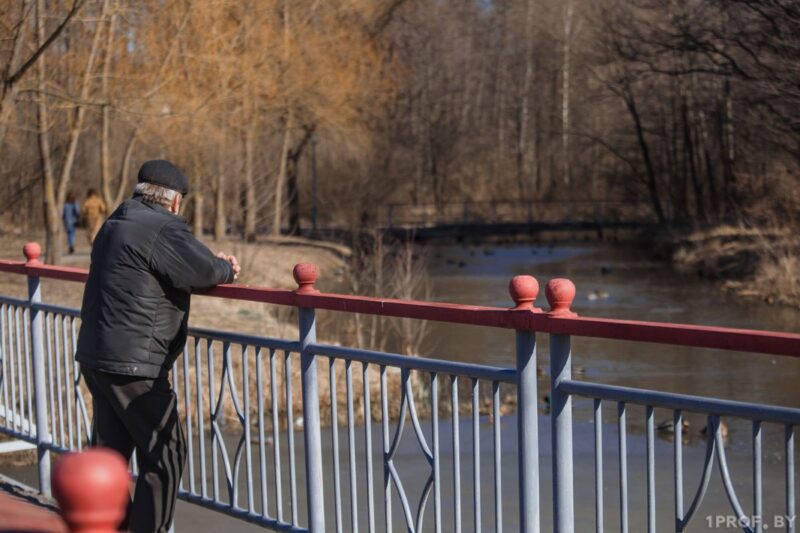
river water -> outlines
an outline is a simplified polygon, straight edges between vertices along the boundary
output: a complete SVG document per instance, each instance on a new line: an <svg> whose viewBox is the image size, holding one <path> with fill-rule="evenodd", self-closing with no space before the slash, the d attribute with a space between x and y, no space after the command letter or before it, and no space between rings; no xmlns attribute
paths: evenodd
<svg viewBox="0 0 800 533"><path fill-rule="evenodd" d="M549 278L569 277L578 288L573 310L584 316L603 317L797 332L800 328L800 312L734 297L690 274L680 274L631 247L602 245L510 246L471 246L453 245L430 249L430 269L434 298L440 301L497 306L512 306L506 285L515 274L535 275L543 289L536 305L547 308L543 287ZM576 338L572 342L574 367L580 370L577 379L665 391L800 407L800 359L650 344ZM423 352L460 360L504 366L514 366L514 333L494 329L432 324ZM577 531L594 530L594 472L591 400L575 399L575 467ZM628 408L628 430L630 531L646 530L644 411ZM782 428L764 425L764 524L776 525L782 515L784 482ZM728 420L729 435L726 446L737 492L745 509L752 509L752 430L750 422ZM606 527L613 531L619 524L616 406L604 407L605 503ZM660 529L673 529L672 436L663 433L656 446L657 521ZM684 509L688 508L696 487L706 443L700 433L705 424L704 415L685 414L690 424L684 439L686 480ZM688 531L719 530L718 516L733 515L720 482L717 466L707 496ZM547 335L539 339L540 397L549 392ZM549 426L541 432L543 469L549 469ZM671 419L671 412L656 410L656 423ZM545 495L550 491L546 471L540 482ZM543 524L547 524L548 508L543 508Z"/></svg>
<svg viewBox="0 0 800 533"><path fill-rule="evenodd" d="M432 298L439 301L506 307L513 305L507 291L508 281L516 274L534 274L542 286L553 277L566 277L574 281L578 292L572 309L581 315L786 331L798 331L800 312L735 298L690 275L680 274L629 247L605 245L518 245L439 246L428 249ZM576 379L796 407L800 405L800 359L646 344L575 338L572 345ZM424 356L502 366L514 366L514 335L511 331L430 323L420 349ZM594 531L594 443L591 400L574 399L574 446L576 531ZM628 409L627 434L629 531L646 531L644 410L632 407ZM782 428L764 424L764 518L769 527L777 524L784 511L784 465ZM619 530L619 467L616 405L606 405L603 410L604 506L606 531ZM729 419L726 450L735 489L746 511L752 509L751 423ZM517 531L516 417L513 413L501 418L501 497L505 531ZM656 443L656 516L659 530L674 530L673 447L671 435L659 433ZM684 509L688 509L699 482L706 442L700 433L705 423L705 416L686 413L690 425L684 438ZM420 489L430 470L408 424L395 459L414 509ZM180 501L175 519L178 531L257 531L258 527ZM687 531L716 531L729 528L728 516L733 516L715 465L708 493ZM480 418L482 518L484 531L494 531L493 423L484 415ZM461 445L462 530L473 531L472 428L465 411L458 429ZM539 424L543 531L551 531L550 421L545 402L540 402ZM440 422L443 517L444 531L453 531L452 425L449 418ZM376 521L382 531L383 477L380 424L372 425ZM539 338L539 394L542 399L549 391L547 335ZM360 530L366 530L363 464L358 469ZM35 468L11 469L4 467L3 473L35 485ZM325 472L330 473L331 442L329 429L322 432ZM333 524L331 482L325 477L327 523ZM340 429L340 455L344 474L347 462L344 432ZM394 497L394 524L404 530L399 501ZM296 435L300 480L302 476L302 431ZM363 461L363 426L357 433L358 461ZM424 531L430 531L433 501L428 502ZM671 412L656 410L656 423L671 419ZM430 421L423 421L423 431L430 444ZM344 513L344 531L351 530L349 515ZM547 307L542 293L537 305ZM350 509L346 493L343 508ZM297 489L304 495L302 482Z"/></svg>

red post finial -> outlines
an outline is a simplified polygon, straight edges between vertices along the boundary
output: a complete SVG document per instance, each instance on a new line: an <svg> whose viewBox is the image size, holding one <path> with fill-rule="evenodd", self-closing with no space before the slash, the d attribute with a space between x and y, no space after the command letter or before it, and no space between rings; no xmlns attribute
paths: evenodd
<svg viewBox="0 0 800 533"><path fill-rule="evenodd" d="M41 247L38 243L34 242L27 242L23 248L23 252L27 260L27 264L34 264L39 263L39 258L41 255Z"/></svg>
<svg viewBox="0 0 800 533"><path fill-rule="evenodd" d="M61 509L62 516L69 526L72 533L109 533L116 532L125 515L126 508L130 500L130 476L127 463L118 452L105 448L93 448L83 452L65 454L55 465L52 475L52 491Z"/></svg>
<svg viewBox="0 0 800 533"><path fill-rule="evenodd" d="M572 312L570 308L576 294L576 288L573 282L568 279L558 278L549 280L544 291L551 309L547 314L554 317L576 317L577 313Z"/></svg>
<svg viewBox="0 0 800 533"><path fill-rule="evenodd" d="M541 309L534 307L533 304L539 292L539 283L533 276L525 275L519 275L513 277L509 283L508 289L510 294L516 305L512 310L529 310L535 312L541 312Z"/></svg>
<svg viewBox="0 0 800 533"><path fill-rule="evenodd" d="M318 277L318 271L317 266L313 263L297 263L293 269L293 276L299 287L295 291L296 293L305 294L312 294L320 292L313 287Z"/></svg>

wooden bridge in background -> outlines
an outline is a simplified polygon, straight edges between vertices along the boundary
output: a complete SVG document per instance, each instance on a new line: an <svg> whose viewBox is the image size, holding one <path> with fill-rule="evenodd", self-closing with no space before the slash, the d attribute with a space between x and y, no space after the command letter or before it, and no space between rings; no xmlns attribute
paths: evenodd
<svg viewBox="0 0 800 533"><path fill-rule="evenodd" d="M403 235L413 233L416 238L429 239L465 236L535 234L543 232L596 231L601 238L605 229L637 229L654 227L658 222L649 203L640 201L606 200L551 201L535 200L500 200L496 201L475 201L420 204L408 204L394 203L385 205L380 213L379 226L390 234Z"/></svg>

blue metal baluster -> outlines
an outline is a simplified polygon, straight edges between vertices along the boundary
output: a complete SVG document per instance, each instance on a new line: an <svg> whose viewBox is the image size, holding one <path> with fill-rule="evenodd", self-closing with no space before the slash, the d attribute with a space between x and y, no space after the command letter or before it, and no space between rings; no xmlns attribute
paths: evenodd
<svg viewBox="0 0 800 533"><path fill-rule="evenodd" d="M555 533L574 533L573 477L572 414L572 400L570 394L561 392L560 384L571 379L571 349L570 336L552 334L550 338L551 394L551 413L553 461L553 497L554 529Z"/></svg>
<svg viewBox="0 0 800 533"><path fill-rule="evenodd" d="M472 382L472 416L473 464L473 507L474 527L475 533L480 533L482 527L481 520L481 490L480 485L481 481L480 464L480 430L479 423L480 419L479 404L479 381L473 377Z"/></svg>
<svg viewBox="0 0 800 533"><path fill-rule="evenodd" d="M17 405L18 399L16 391L16 352L14 346L14 336L13 315L11 306L6 306L6 314L8 318L8 348L10 372L8 376L11 392L11 403L9 403L11 423L10 427L15 431L19 431L18 427L21 423L21 416L17 411Z"/></svg>
<svg viewBox="0 0 800 533"><path fill-rule="evenodd" d="M205 433L202 379L201 338L195 338L195 367L197 424L198 430L200 469L201 495L203 499L208 499L206 463L205 442ZM211 343L207 340L207 346Z"/></svg>
<svg viewBox="0 0 800 533"><path fill-rule="evenodd" d="M311 532L325 532L325 525L322 458L319 403L318 391L319 387L317 367L317 356L306 347L316 342L316 331L315 310L310 308L299 308L299 320L301 356L303 412L306 474L306 486L308 502L308 526ZM293 504L293 515L297 526L296 515Z"/></svg>
<svg viewBox="0 0 800 533"><path fill-rule="evenodd" d="M602 401L599 399L594 399L594 434L595 468L595 511L596 533L603 533L604 519L603 475L603 453L602 430Z"/></svg>
<svg viewBox="0 0 800 533"><path fill-rule="evenodd" d="M64 448L65 440L65 434L63 400L64 392L62 389L62 362L60 332L58 315L53 315L53 339L55 350L56 372L57 405L58 411L58 426L59 444Z"/></svg>
<svg viewBox="0 0 800 533"><path fill-rule="evenodd" d="M177 358L173 363L172 368L173 390L176 400L176 407L180 408L179 407L180 403L180 397L179 382L177 370ZM179 493L184 490L184 481L182 475L179 480L179 485L178 489ZM179 425L180 423L180 412L179 414Z"/></svg>
<svg viewBox="0 0 800 533"><path fill-rule="evenodd" d="M675 524L676 532L683 532L685 527L684 521L683 500L683 461L682 446L683 416L681 410L675 410L673 414L674 462L675 490L675 507L676 519Z"/></svg>
<svg viewBox="0 0 800 533"><path fill-rule="evenodd" d="M501 424L500 401L500 385L498 381L492 382L493 394L493 431L494 471L495 495L495 531L501 533L503 528L502 525L502 488L501 463Z"/></svg>
<svg viewBox="0 0 800 533"><path fill-rule="evenodd" d="M82 410L86 407L83 405L80 387L80 382L81 378L78 363L74 356L77 351L77 335L75 325L75 319L70 320L70 327L72 352L72 369L74 380L71 385L70 394L73 394L75 398L75 419L77 447L80 452L83 447L83 442L81 429L82 425L81 420L81 415L86 413Z"/></svg>
<svg viewBox="0 0 800 533"><path fill-rule="evenodd" d="M516 366L518 382L517 391L518 416L517 421L519 468L519 493L520 529L522 533L538 533L540 525L539 476L538 411L536 338L534 332L520 330L516 332Z"/></svg>
<svg viewBox="0 0 800 533"><path fill-rule="evenodd" d="M287 444L289 459L289 485L290 491L291 523L294 527L298 525L297 493L296 480L296 462L294 433L293 392L291 361L291 355L288 351L284 353L284 377L287 411Z"/></svg>
<svg viewBox="0 0 800 533"><path fill-rule="evenodd" d="M458 377L454 374L451 378L451 399L452 421L453 470L454 480L453 490L454 498L454 529L456 533L461 533L461 482L460 459L459 410L458 387Z"/></svg>
<svg viewBox="0 0 800 533"><path fill-rule="evenodd" d="M282 474L281 467L279 425L279 411L278 388L276 364L276 354L274 350L270 350L270 369L271 391L272 415L273 443L273 461L275 481L275 493L277 516L279 522L284 522L282 486Z"/></svg>
<svg viewBox="0 0 800 533"><path fill-rule="evenodd" d="M63 336L64 360L65 392L68 434L68 448L73 449L74 434L72 404L72 399L74 379L70 370L72 366L71 364L74 354L69 351L68 346L70 346L68 328L68 316L63 316L62 330Z"/></svg>
<svg viewBox="0 0 800 533"><path fill-rule="evenodd" d="M43 313L32 307L29 314L33 356L34 385L36 420L36 433L39 485L40 492L47 496L51 496L51 486L50 455L47 448L51 443L51 437L49 432L46 391L46 368L44 350L44 342L42 318ZM35 276L28 276L28 300L32 306L41 302L41 287L39 278Z"/></svg>
<svg viewBox="0 0 800 533"><path fill-rule="evenodd" d="M31 379L31 367L30 334L28 326L29 320L23 320L23 340L24 350L23 357L25 364L25 377L28 419L31 424L29 427L29 434L33 436L33 424L35 420L35 414L33 408L33 399L35 392L32 386ZM23 309L23 317L27 314Z"/></svg>
<svg viewBox="0 0 800 533"><path fill-rule="evenodd" d="M56 383L53 373L54 365L56 365L57 361L54 362L53 353L51 329L52 315L49 313L44 313L43 316L44 331L45 335L45 342L44 347L47 354L48 370L49 402L50 427L53 434L55 434L56 424L55 396L57 392Z"/></svg>
<svg viewBox="0 0 800 533"><path fill-rule="evenodd" d="M348 441L349 461L349 475L351 514L351 529L354 533L358 532L357 494L356 475L355 433L354 402L351 360L346 360L346 388L347 410Z"/></svg>
<svg viewBox="0 0 800 533"><path fill-rule="evenodd" d="M194 442L192 416L190 398L191 387L189 357L189 346L188 342L184 346L182 354L183 370L184 396L184 415L187 429L186 433L188 457L189 491L191 495L196 495L195 473L194 454Z"/></svg>
<svg viewBox="0 0 800 533"><path fill-rule="evenodd" d="M218 450L218 436L216 431L214 431L214 425L216 421L216 399L214 377L213 342L209 338L207 348L208 374L209 406L211 439L212 490L213 501L218 503L220 502L219 493Z"/></svg>
<svg viewBox="0 0 800 533"><path fill-rule="evenodd" d="M787 525L786 529L788 533L795 533L796 527L795 485L795 474L794 429L793 425L785 425L785 444L786 466L785 476L786 492L786 513Z"/></svg>
<svg viewBox="0 0 800 533"><path fill-rule="evenodd" d="M389 465L389 455L391 447L389 424L388 394L386 370L386 366L381 364L380 368L381 390L382 430L383 456L384 478L384 505L385 529L387 533L391 533L392 529L391 481L391 471Z"/></svg>
<svg viewBox="0 0 800 533"><path fill-rule="evenodd" d="M434 515L435 531L440 532L442 527L441 520L441 498L440 459L439 454L440 450L439 437L439 414L438 399L439 401L438 377L436 373L431 373L431 394L432 416L432 444L434 487Z"/></svg>
<svg viewBox="0 0 800 533"><path fill-rule="evenodd" d="M762 442L761 421L752 421L753 447L753 484L754 506L754 515L756 518L755 525L755 533L763 533L763 517L762 484Z"/></svg>
<svg viewBox="0 0 800 533"><path fill-rule="evenodd" d="M256 362L257 386L257 402L259 446L260 480L261 504L261 517L268 517L267 467L266 462L264 413L263 368L263 360L261 347L257 347L255 355Z"/></svg>
<svg viewBox="0 0 800 533"><path fill-rule="evenodd" d="M329 361L329 383L331 414L331 429L332 451L333 471L334 503L336 530L339 533L343 531L342 520L341 488L340 473L339 439L338 432L338 400L336 376L336 359L330 356Z"/></svg>
<svg viewBox="0 0 800 533"><path fill-rule="evenodd" d="M620 483L620 527L621 533L628 533L628 502L627 479L627 457L626 434L626 406L625 402L619 402L618 405L619 469Z"/></svg>
<svg viewBox="0 0 800 533"><path fill-rule="evenodd" d="M366 362L362 364L363 380L364 408L365 440L366 470L368 525L368 531L371 533L375 531L374 500L373 467L372 453L372 431L371 424L372 420L371 411L371 395L369 371L369 366Z"/></svg>
<svg viewBox="0 0 800 533"><path fill-rule="evenodd" d="M26 417L25 410L24 368L23 360L22 345L20 323L20 308L16 307L14 312L15 322L15 342L17 366L18 390L18 404L20 423L20 431L29 435L33 434L32 425L33 420L29 413ZM23 429L27 423L27 430ZM59 403L61 399L59 394Z"/></svg>
<svg viewBox="0 0 800 533"><path fill-rule="evenodd" d="M242 344L241 348L243 389L242 393L243 397L243 418L245 445L247 476L246 474L248 508L247 509L249 514L254 514L255 512L253 477L253 466L251 436L250 404L249 367L248 356L249 358L249 346Z"/></svg>
<svg viewBox="0 0 800 533"><path fill-rule="evenodd" d="M648 533L655 533L656 529L655 485L655 470L654 447L654 410L652 406L646 406L646 444L647 449L646 453L647 457L647 505Z"/></svg>
<svg viewBox="0 0 800 533"><path fill-rule="evenodd" d="M9 424L10 410L8 387L9 376L8 369L8 364L7 360L10 350L6 350L6 340L5 309L5 305L0 304L0 360L2 363L2 380L3 406L4 426L9 429L14 424Z"/></svg>

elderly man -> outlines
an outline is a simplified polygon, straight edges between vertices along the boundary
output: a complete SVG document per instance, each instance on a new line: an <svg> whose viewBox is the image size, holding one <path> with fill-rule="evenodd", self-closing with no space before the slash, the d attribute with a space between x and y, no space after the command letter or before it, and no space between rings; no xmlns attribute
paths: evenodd
<svg viewBox="0 0 800 533"><path fill-rule="evenodd" d="M193 237L179 212L182 198L188 191L188 181L176 167L166 160L147 161L141 168L133 197L122 203L100 229L92 250L89 276L84 293L76 358L93 399L94 415L92 444L116 449L128 460L136 449L139 475L123 529L136 533L164 532L170 528L180 478L185 460L186 447L177 410L177 401L167 374L186 342L191 293L234 281L240 269L235 257L213 253Z"/></svg>

